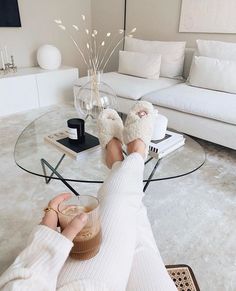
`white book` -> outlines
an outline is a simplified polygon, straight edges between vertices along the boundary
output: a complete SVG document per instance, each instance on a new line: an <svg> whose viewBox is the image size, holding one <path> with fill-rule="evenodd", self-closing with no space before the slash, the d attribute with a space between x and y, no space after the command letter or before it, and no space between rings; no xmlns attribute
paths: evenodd
<svg viewBox="0 0 236 291"><path fill-rule="evenodd" d="M154 141L152 140L149 145L149 152L151 156L161 158L172 152L185 144L185 139L183 135L178 133L169 131L167 129L165 137L161 140Z"/></svg>
<svg viewBox="0 0 236 291"><path fill-rule="evenodd" d="M173 152L178 149L185 144L185 139L181 141L172 146L164 151L159 153L158 156L160 158L162 158Z"/></svg>
<svg viewBox="0 0 236 291"><path fill-rule="evenodd" d="M44 138L44 140L52 145L58 150L66 154L72 158L78 160L81 158L85 158L93 153L101 149L100 148L100 147L98 138L92 135L85 132L85 142L81 144L74 145L69 142L68 134L67 130L63 130L60 132L54 133L49 135Z"/></svg>

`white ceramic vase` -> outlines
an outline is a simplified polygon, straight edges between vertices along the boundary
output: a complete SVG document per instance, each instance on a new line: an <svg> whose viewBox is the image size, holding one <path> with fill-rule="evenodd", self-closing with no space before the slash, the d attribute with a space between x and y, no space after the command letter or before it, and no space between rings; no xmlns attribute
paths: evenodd
<svg viewBox="0 0 236 291"><path fill-rule="evenodd" d="M61 65L61 54L59 50L59 49L54 46L46 44L40 47L37 52L37 60L40 67L47 70L53 70L58 69Z"/></svg>

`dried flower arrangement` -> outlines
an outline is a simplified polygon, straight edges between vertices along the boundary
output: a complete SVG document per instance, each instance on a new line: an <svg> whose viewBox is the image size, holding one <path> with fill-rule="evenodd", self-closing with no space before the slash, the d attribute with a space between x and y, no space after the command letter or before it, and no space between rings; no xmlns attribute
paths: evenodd
<svg viewBox="0 0 236 291"><path fill-rule="evenodd" d="M63 23L61 19L55 19L54 21L58 26L61 30L65 31L74 44L77 50L81 56L88 69L96 73L98 71L103 71L106 67L109 61L116 50L122 42L126 36L133 37L133 33L137 30L134 27L130 32L126 33L123 29L119 29L117 33L113 36L111 32L107 32L103 40L98 43L98 31L95 29L90 32L86 24L86 19L85 15L81 15L82 20L83 22L83 26L82 31L84 31L87 37L86 48L84 52L82 48L75 39L68 31L68 29ZM80 32L80 28L77 25L73 24L72 27L76 32Z"/></svg>

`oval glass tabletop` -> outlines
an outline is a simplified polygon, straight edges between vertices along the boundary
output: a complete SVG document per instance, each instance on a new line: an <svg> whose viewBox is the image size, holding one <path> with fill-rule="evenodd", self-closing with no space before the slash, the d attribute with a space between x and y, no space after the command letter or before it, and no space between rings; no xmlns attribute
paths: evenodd
<svg viewBox="0 0 236 291"><path fill-rule="evenodd" d="M102 183L110 170L101 162L101 150L96 150L88 154L80 153L77 160L68 155L64 155L63 152L45 140L46 136L66 130L67 119L76 118L77 114L73 107L66 108L49 112L36 119L25 128L17 140L14 151L15 162L21 168L29 173L43 177L47 179L59 179L57 176L53 175L51 169L46 165L48 164L53 168L67 181L91 183ZM186 175L193 172L202 166L205 161L205 153L200 144L188 136L185 136L186 140L185 145L160 160L153 158L146 163L144 173L144 182L148 182L174 178ZM96 136L97 136L96 123L93 119L85 122L85 131ZM44 160L47 164L45 165Z"/></svg>

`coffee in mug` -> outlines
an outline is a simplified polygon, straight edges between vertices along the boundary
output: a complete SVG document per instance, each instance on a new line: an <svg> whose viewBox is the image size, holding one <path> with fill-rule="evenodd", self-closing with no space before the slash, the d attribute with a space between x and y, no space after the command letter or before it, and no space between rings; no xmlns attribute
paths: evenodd
<svg viewBox="0 0 236 291"><path fill-rule="evenodd" d="M70 253L70 256L75 259L82 260L86 260L91 258L95 256L99 252L102 239L102 234L100 221L99 216L99 200L95 197L87 195L81 195L77 197L73 197L67 201L63 201L58 207L59 223L62 231L68 224L73 218L81 213L87 213L88 219L86 224L82 230L77 235L73 241L74 245Z"/></svg>

